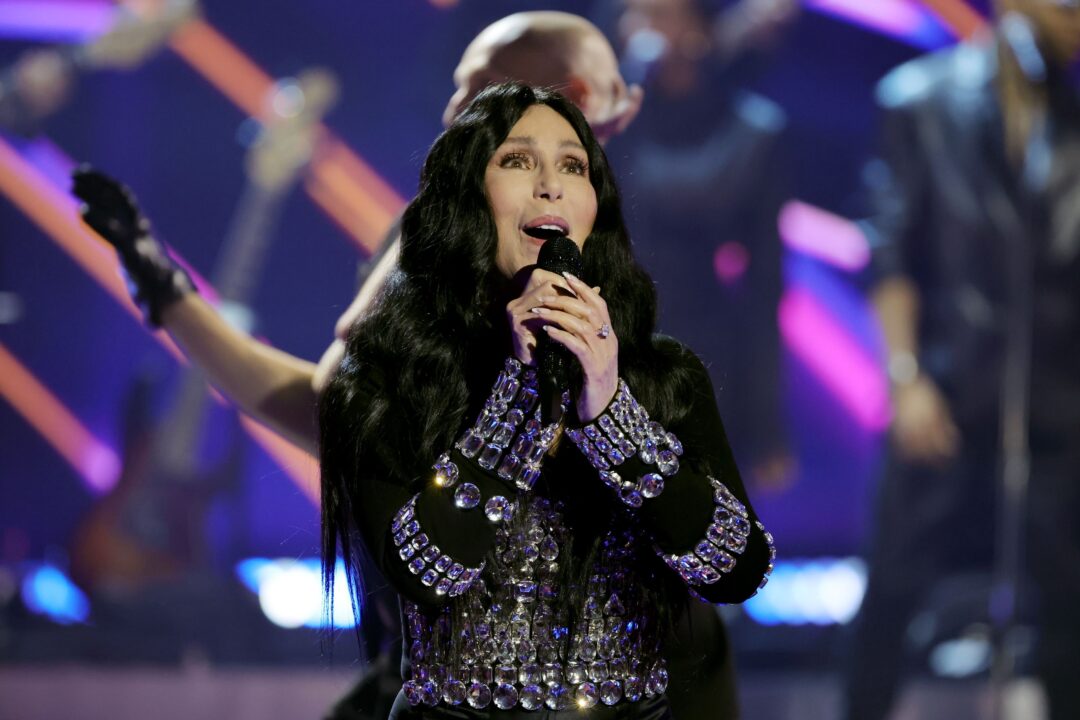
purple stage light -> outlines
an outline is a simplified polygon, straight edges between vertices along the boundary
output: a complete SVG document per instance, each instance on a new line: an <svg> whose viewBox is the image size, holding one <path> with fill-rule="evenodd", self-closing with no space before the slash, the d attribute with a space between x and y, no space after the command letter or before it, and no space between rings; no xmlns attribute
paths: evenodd
<svg viewBox="0 0 1080 720"><path fill-rule="evenodd" d="M714 269L717 279L725 285L731 285L735 283L745 274L750 262L750 253L744 244L734 241L730 241L718 246L714 254Z"/></svg>
<svg viewBox="0 0 1080 720"><path fill-rule="evenodd" d="M56 42L77 42L101 34L109 28L115 19L116 8L114 4L98 0L0 0L0 37Z"/></svg>
<svg viewBox="0 0 1080 720"><path fill-rule="evenodd" d="M933 15L909 0L803 0L807 8L836 17L871 30L894 37L918 47L929 49L942 47L953 41L950 33L943 28Z"/></svg>
<svg viewBox="0 0 1080 720"><path fill-rule="evenodd" d="M111 448L102 443L85 445L80 449L81 473L88 484L95 492L103 494L111 491L118 481L122 470L122 463L117 453Z"/></svg>

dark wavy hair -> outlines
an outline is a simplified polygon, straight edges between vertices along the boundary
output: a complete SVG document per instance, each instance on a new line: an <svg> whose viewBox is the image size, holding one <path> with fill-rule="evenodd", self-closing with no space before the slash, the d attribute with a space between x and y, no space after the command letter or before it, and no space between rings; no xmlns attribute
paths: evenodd
<svg viewBox="0 0 1080 720"><path fill-rule="evenodd" d="M422 169L418 193L402 217L400 257L371 313L351 328L344 360L320 401L320 439L324 581L331 596L335 556L340 547L353 591L358 586L357 522L352 509L358 484L374 477L416 489L438 455L449 448L484 398L511 345L505 318L507 283L495 267L497 233L485 190L485 170L492 156L524 113L535 105L547 106L568 120L587 151L590 180L597 196L597 217L583 250L584 280L602 289L620 345L619 371L657 420L670 426L685 413L679 400L690 395L690 379L675 356L685 351L678 345L653 340L656 300L652 282L633 257L614 177L603 151L580 111L560 94L515 83L506 83L484 89L433 144Z"/></svg>

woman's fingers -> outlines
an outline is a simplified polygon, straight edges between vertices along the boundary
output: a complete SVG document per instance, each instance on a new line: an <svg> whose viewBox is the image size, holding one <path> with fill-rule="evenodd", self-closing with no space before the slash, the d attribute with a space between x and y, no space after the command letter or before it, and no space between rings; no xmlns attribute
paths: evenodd
<svg viewBox="0 0 1080 720"><path fill-rule="evenodd" d="M598 288L592 288L567 273L568 282L573 286L577 297L571 297L556 295L541 295L537 299L541 306L568 313L588 322L595 333L605 324L610 324L610 318L607 311L606 303L599 295Z"/></svg>
<svg viewBox="0 0 1080 720"><path fill-rule="evenodd" d="M573 333L583 340L588 342L591 329L588 321L573 314L548 307L536 307L531 309L531 312L543 318L549 324L553 324L566 331Z"/></svg>
<svg viewBox="0 0 1080 720"><path fill-rule="evenodd" d="M577 298L546 296L542 296L538 299L538 308L545 309L568 314L587 322L598 324L602 321L597 311Z"/></svg>
<svg viewBox="0 0 1080 720"><path fill-rule="evenodd" d="M557 325L543 325L542 330L548 334L552 339L566 347L570 352L574 354L583 367L587 367L590 353L590 349L587 343L576 335L560 328Z"/></svg>
<svg viewBox="0 0 1080 720"><path fill-rule="evenodd" d="M565 271L562 275L566 280L573 291L582 301L594 308L601 309L606 313L607 306L605 301L600 294L600 288L593 288L572 274Z"/></svg>
<svg viewBox="0 0 1080 720"><path fill-rule="evenodd" d="M531 273L521 296L523 298L546 288L553 294L563 293L572 296L577 295L566 278L559 274L537 268Z"/></svg>
<svg viewBox="0 0 1080 720"><path fill-rule="evenodd" d="M526 362L530 361L540 326L554 339L568 348L586 368L592 367L596 370L610 362L608 345L594 347L602 326L610 325L606 304L599 294L599 288L592 288L569 273L561 275L537 268L531 274L521 295L507 303L506 310L514 336L515 352L518 358Z"/></svg>

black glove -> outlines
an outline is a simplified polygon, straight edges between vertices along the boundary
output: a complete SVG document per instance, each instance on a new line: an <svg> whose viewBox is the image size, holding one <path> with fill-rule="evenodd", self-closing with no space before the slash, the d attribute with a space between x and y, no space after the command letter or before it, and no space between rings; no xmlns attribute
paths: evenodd
<svg viewBox="0 0 1080 720"><path fill-rule="evenodd" d="M114 179L84 164L73 170L73 194L83 201L80 211L83 221L116 248L127 277L129 288L137 305L142 309L148 323L155 327L161 327L161 313L169 305L196 289L187 272L170 257L164 245L153 236L149 221L140 211L133 193L125 186Z"/></svg>

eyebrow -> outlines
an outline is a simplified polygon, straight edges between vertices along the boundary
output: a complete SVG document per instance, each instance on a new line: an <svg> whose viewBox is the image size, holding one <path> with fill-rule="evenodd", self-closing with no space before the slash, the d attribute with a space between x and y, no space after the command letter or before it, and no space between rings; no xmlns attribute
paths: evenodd
<svg viewBox="0 0 1080 720"><path fill-rule="evenodd" d="M531 136L512 136L506 138L503 144L511 143L526 144L524 145L534 146L537 144L535 138ZM576 141L564 140L559 145L560 149L568 147L578 149L582 151L586 151L586 149L581 143Z"/></svg>

